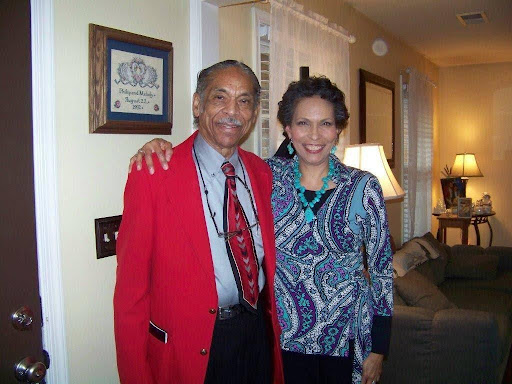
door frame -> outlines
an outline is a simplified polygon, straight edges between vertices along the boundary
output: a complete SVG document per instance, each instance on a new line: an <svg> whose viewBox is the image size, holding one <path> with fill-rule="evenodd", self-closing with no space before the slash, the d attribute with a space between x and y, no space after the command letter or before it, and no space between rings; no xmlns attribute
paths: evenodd
<svg viewBox="0 0 512 384"><path fill-rule="evenodd" d="M42 332L44 349L50 354L51 366L47 374L47 383L68 383L68 366L64 315L60 242L60 225L58 205L57 149L55 117L54 35L53 0L31 0L32 91L34 179L38 270L43 322Z"/></svg>

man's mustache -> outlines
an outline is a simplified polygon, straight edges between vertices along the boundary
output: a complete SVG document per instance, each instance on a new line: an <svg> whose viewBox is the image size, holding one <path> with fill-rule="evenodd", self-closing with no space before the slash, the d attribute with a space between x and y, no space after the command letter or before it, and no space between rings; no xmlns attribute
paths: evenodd
<svg viewBox="0 0 512 384"><path fill-rule="evenodd" d="M223 124L234 125L237 127L241 127L242 126L242 122L241 122L237 119L233 117L225 117L218 121L219 124Z"/></svg>

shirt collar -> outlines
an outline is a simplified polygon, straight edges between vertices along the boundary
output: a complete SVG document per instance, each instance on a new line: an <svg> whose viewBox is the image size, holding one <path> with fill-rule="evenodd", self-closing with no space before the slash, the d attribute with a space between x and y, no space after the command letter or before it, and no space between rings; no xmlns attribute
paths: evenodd
<svg viewBox="0 0 512 384"><path fill-rule="evenodd" d="M200 166L206 170L207 174L212 176L216 176L219 172L222 173L221 167L224 162L227 161L231 162L235 169L235 172L237 172L239 168L239 161L238 148L236 148L232 156L228 159L223 156L209 144L203 138L199 132L194 142L194 146L198 159L201 163Z"/></svg>

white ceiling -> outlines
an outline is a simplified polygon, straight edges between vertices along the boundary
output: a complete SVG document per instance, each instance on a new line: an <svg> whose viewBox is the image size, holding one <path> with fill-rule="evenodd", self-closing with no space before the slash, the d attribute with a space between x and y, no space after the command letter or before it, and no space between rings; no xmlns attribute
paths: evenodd
<svg viewBox="0 0 512 384"><path fill-rule="evenodd" d="M512 62L512 0L355 0L339 0L344 1L392 34L425 56L439 66L446 66L504 62ZM474 11L485 11L490 23L464 26L456 19L456 14Z"/></svg>

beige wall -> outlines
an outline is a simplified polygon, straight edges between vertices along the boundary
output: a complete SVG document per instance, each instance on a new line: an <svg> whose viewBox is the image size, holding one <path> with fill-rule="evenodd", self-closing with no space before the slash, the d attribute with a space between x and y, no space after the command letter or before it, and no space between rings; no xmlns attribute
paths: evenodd
<svg viewBox="0 0 512 384"><path fill-rule="evenodd" d="M188 1L150 0L133 0L129 2L114 0L104 0L100 2L54 0L56 100L56 118L58 151L57 155L60 228L66 332L69 363L70 383L79 384L110 384L118 382L114 347L112 297L115 280L115 256L96 261L94 226L94 218L121 214L123 205L122 195L127 175L127 161L136 149L151 136L89 134L88 117L88 23L95 23L169 41L174 44L174 133L170 138L177 144L189 135L192 122L190 108L189 69Z"/></svg>
<svg viewBox="0 0 512 384"><path fill-rule="evenodd" d="M251 10L254 7L250 4L219 8L219 61L231 59L238 60L245 63L254 69L255 56L253 46L253 18ZM246 150L254 152L255 146L255 134L253 131L241 146ZM259 6L259 8L269 11L270 6Z"/></svg>
<svg viewBox="0 0 512 384"><path fill-rule="evenodd" d="M376 24L349 6L338 0L295 0L309 10L318 13L328 18L332 22L342 26L356 36L358 42L350 45L350 92L351 98L349 107L350 115L350 143L359 143L359 137L359 69L361 68L395 82L395 133L396 165L393 171L398 180L401 180L402 151L400 105L400 71L408 67L414 67L431 78L434 82L438 82L438 68L433 64L415 51L390 35ZM241 58L250 62L252 53L248 51L250 46L250 5L224 8L219 11L221 23L220 28L220 45L221 59L230 58ZM389 220L391 232L398 244L402 238L401 221L401 214L402 204L398 202L389 202L388 207ZM434 93L434 166L433 176L438 177L439 171L439 164L437 146L438 129L437 118L437 89ZM382 58L372 54L371 45L376 37L382 37L388 42L389 50L388 54ZM434 194L433 201L437 200Z"/></svg>
<svg viewBox="0 0 512 384"><path fill-rule="evenodd" d="M452 166L456 153L474 152L484 177L468 179L467 196L475 200L480 199L484 191L491 194L494 209L498 214L490 219L494 230L493 245L512 246L512 207L510 193L512 186L512 63L502 63L500 64L489 64L441 68L439 77L440 87L439 99L440 123L439 143L440 147L440 164ZM448 231L449 244L460 242L460 231L452 229ZM486 225L480 225L483 245L488 245L489 232ZM470 242L475 244L475 232L470 228Z"/></svg>

